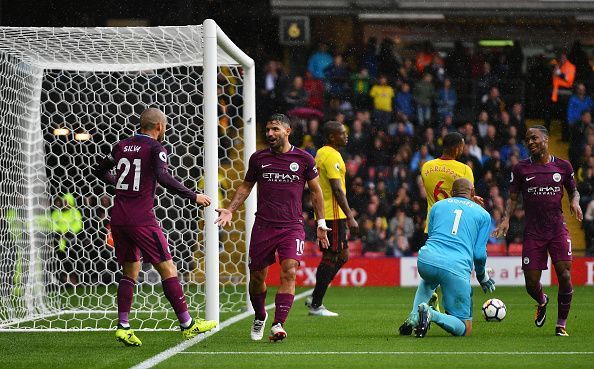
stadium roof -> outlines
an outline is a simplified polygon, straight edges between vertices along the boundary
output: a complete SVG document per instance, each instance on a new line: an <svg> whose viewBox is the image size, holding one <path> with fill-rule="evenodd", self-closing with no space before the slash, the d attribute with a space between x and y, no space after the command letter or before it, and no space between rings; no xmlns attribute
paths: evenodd
<svg viewBox="0 0 594 369"><path fill-rule="evenodd" d="M450 16L513 17L520 16L536 18L548 18L571 17L578 21L594 21L594 0L504 0L500 1L484 0L426 0L422 1L404 0L270 0L272 10L275 15L350 15L369 20L376 19L401 19L405 20L440 19Z"/></svg>

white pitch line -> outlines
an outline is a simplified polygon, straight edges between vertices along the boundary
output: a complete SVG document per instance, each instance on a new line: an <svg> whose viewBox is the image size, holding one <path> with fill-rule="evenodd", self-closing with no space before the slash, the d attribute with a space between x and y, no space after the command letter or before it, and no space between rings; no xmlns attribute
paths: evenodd
<svg viewBox="0 0 594 369"><path fill-rule="evenodd" d="M282 351L252 351L236 352L230 351L210 352L184 351L179 354L212 355L426 355L430 354L449 355L594 355L594 352L509 352L475 352L471 351L463 352L436 352L432 351L424 352L412 352L406 351L388 352L366 351L357 352L323 351L298 352Z"/></svg>
<svg viewBox="0 0 594 369"><path fill-rule="evenodd" d="M199 343L219 331L235 323L253 315L253 312L245 311L247 312L242 313L224 321L216 329L197 336L189 340L185 341L150 358L132 367L131 369L146 369L151 368L177 354L181 353L188 348ZM294 301L298 300L311 294L314 289L311 289L294 296ZM267 310L272 309L276 305L273 303L266 306Z"/></svg>

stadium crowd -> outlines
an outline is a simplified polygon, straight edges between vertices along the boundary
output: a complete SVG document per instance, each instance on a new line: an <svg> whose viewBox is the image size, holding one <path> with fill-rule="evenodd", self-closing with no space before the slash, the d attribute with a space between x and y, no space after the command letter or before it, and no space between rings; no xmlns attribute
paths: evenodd
<svg viewBox="0 0 594 369"><path fill-rule="evenodd" d="M594 126L592 122L591 71L587 56L577 41L570 53L560 53L559 62L538 58L523 72L524 55L519 44L499 49L477 49L473 54L458 41L450 51L436 51L428 41L415 49L399 50L388 39L379 44L372 37L365 46L331 54L323 42L310 57L304 72L288 76L280 61L268 60L258 78L259 86L258 114L260 123L272 112L285 111L294 121L293 143L314 155L324 144L323 123L332 120L344 123L348 130L348 143L343 154L347 169L347 198L361 227L360 236L351 235L353 254L372 256L405 256L414 254L422 245L427 196L419 174L423 163L441 155L441 140L447 132L458 131L465 137L465 150L460 160L473 169L477 194L485 199L485 207L491 215L491 229L495 229L504 211L511 166L530 155L523 141L526 128L524 98L526 85L536 86L538 93L530 97L546 118L560 118L569 133L569 157L575 169L584 211L587 252L592 254L594 241L594 157L592 153L594 142ZM516 255L521 252L525 213L519 208L511 217L509 230L505 239L489 238L490 255ZM557 86L558 101L551 101L550 95L556 76L567 77L559 71L564 61L575 66L575 84ZM307 222L306 233L308 241L315 241L315 226L311 204L306 193L304 216ZM310 252L315 253L316 246L310 242Z"/></svg>

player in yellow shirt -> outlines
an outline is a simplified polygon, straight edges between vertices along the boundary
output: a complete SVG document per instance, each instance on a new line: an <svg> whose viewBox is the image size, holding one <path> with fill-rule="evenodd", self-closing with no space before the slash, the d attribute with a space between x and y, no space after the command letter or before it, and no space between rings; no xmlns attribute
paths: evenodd
<svg viewBox="0 0 594 369"><path fill-rule="evenodd" d="M345 264L349 257L346 230L347 225L353 235L358 233L358 224L353 215L347 201L345 181L346 167L339 150L347 144L347 133L343 124L335 121L330 121L323 125L328 144L318 150L315 159L320 178L320 184L323 193L326 221L330 221L328 236L330 246L326 249L321 247L323 255L316 274L316 285L312 294L306 301L306 305L309 309L309 314L317 316L338 316L338 314L325 308L322 302L329 285L341 267Z"/></svg>
<svg viewBox="0 0 594 369"><path fill-rule="evenodd" d="M453 184L456 179L466 178L474 185L474 178L472 170L469 166L456 160L463 153L465 144L463 136L457 132L451 132L444 136L442 147L443 152L441 157L427 162L422 166L421 173L427 196L427 215L431 210L432 206L437 202L443 199L450 197ZM437 296L434 289L431 288L421 280L413 305L413 310L411 314L399 328L400 335L411 335L413 326L410 322L410 317L417 314L416 308L418 304L433 300L437 303ZM474 196L473 200L483 206L483 199L478 196ZM425 230L425 240L426 242L428 226L426 221Z"/></svg>

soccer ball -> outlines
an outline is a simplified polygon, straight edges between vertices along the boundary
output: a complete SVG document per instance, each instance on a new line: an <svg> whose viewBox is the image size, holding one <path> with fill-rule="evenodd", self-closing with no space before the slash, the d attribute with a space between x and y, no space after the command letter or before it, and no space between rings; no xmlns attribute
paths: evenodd
<svg viewBox="0 0 594 369"><path fill-rule="evenodd" d="M495 298L487 300L482 307L482 311L486 321L493 322L500 322L505 318L506 314L506 307L504 303L498 299Z"/></svg>

